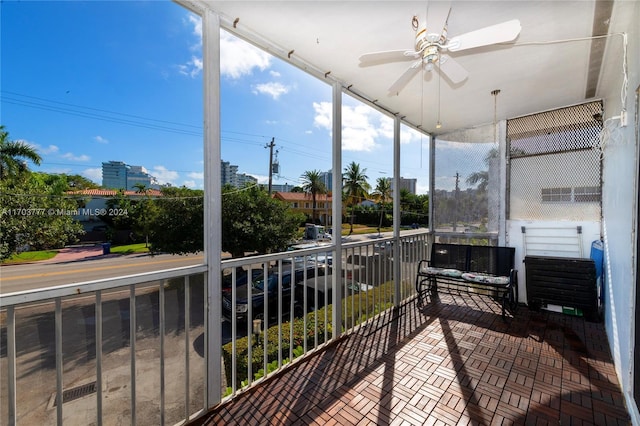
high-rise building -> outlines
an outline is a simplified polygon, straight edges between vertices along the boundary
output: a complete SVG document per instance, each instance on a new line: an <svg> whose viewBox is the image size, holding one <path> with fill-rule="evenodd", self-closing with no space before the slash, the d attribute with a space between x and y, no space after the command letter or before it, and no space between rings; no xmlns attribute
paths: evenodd
<svg viewBox="0 0 640 426"><path fill-rule="evenodd" d="M231 165L230 162L221 161L221 183L223 186L228 184L233 186L238 187L237 175L238 167L237 165Z"/></svg>
<svg viewBox="0 0 640 426"><path fill-rule="evenodd" d="M135 189L135 184L142 184L147 188L151 188L155 178L149 175L143 167L139 166L129 166L129 168L127 171L127 189L130 190Z"/></svg>
<svg viewBox="0 0 640 426"><path fill-rule="evenodd" d="M404 178L400 177L399 182L399 190L401 190L405 189L410 193L415 195L416 193L417 179L415 178ZM391 183L393 186L393 178L389 178L391 179Z"/></svg>
<svg viewBox="0 0 640 426"><path fill-rule="evenodd" d="M332 187L333 179L332 170L330 170L326 172L321 172L320 175L321 179L325 186L328 191L332 191Z"/></svg>
<svg viewBox="0 0 640 426"><path fill-rule="evenodd" d="M117 189L134 190L136 184L142 184L147 188L151 188L158 189L158 184L156 178L147 173L143 166L132 166L120 161L102 162L102 186L107 189Z"/></svg>
<svg viewBox="0 0 640 426"><path fill-rule="evenodd" d="M293 185L286 183L284 184L272 184L272 193L279 192L291 192L294 187ZM261 188L268 189L268 185L266 184L261 184Z"/></svg>
<svg viewBox="0 0 640 426"><path fill-rule="evenodd" d="M248 175L243 173L241 174L237 174L236 176L237 186L239 187L243 187L247 185L253 185L257 184L258 180L258 179L250 175Z"/></svg>
<svg viewBox="0 0 640 426"><path fill-rule="evenodd" d="M248 184L257 184L257 178L243 173L238 173L238 166L230 164L230 162L221 161L221 185L230 185L234 187L239 188L243 187Z"/></svg>
<svg viewBox="0 0 640 426"><path fill-rule="evenodd" d="M102 162L102 186L107 189L127 189L127 165L123 162L117 161Z"/></svg>

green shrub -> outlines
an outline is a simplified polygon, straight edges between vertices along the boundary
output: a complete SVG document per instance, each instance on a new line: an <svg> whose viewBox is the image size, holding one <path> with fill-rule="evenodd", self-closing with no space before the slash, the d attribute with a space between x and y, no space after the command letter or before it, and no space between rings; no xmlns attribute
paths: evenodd
<svg viewBox="0 0 640 426"><path fill-rule="evenodd" d="M266 352L269 372L273 371L278 368L278 355L288 362L291 350L295 358L304 352L305 341L307 348L314 347L316 343L316 316L317 318L317 345L324 343L325 329L329 338L332 334L331 322L331 306L307 314L306 331L303 318L296 318L293 322L293 341L291 341L291 322L282 323L282 341L279 346L278 334L279 330L277 325L267 328L267 341ZM236 386L241 387L245 385L249 374L248 356L250 339L254 341L254 335L236 339ZM251 351L252 368L254 380L261 378L264 374L264 335L261 334L253 344ZM222 351L228 385L232 377L232 341L222 347ZM324 321L326 309L327 311L328 324Z"/></svg>
<svg viewBox="0 0 640 426"><path fill-rule="evenodd" d="M279 348L283 365L289 362L290 353L293 352L293 359L303 355L306 341L306 349L313 348L317 345L324 343L325 329L329 340L332 336L332 304L306 315L306 331L304 318L295 318L292 326L290 322L282 323L282 342L280 348L278 342L278 325L273 326L267 329L267 374L275 371L278 367L278 354ZM342 303L343 329L350 328L367 320L392 307L394 291L393 282L388 282L368 291L353 294L345 298ZM248 361L249 342L255 338L250 336L237 339L236 344L236 385L238 389L248 385L249 370ZM257 341L253 344L251 357L252 363L253 381L264 376L264 336L260 335ZM222 347L227 383L231 384L232 372L232 341ZM410 289L412 283L404 283L404 292ZM291 341L291 327L293 327L293 341ZM227 390L227 395L231 393L231 386ZM325 311L328 321L325 323Z"/></svg>

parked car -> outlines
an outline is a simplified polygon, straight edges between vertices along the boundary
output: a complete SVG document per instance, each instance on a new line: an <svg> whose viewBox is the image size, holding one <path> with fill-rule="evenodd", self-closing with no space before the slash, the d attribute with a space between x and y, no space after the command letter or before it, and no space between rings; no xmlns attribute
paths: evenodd
<svg viewBox="0 0 640 426"><path fill-rule="evenodd" d="M387 253L376 253L372 255L363 255L357 254L349 255L343 265L343 275L348 287L358 291L362 291L370 287L378 286L392 279L393 273L393 260Z"/></svg>
<svg viewBox="0 0 640 426"><path fill-rule="evenodd" d="M247 284L249 274L247 270L242 269L236 273L236 286L241 286ZM233 277L230 272L223 275L221 285L223 291L231 289ZM261 269L252 269L252 281L261 276L264 270Z"/></svg>
<svg viewBox="0 0 640 426"><path fill-rule="evenodd" d="M372 255L349 255L342 264L342 278L337 281L342 298L371 290L392 279L392 260L388 257L378 254ZM332 303L334 285L333 280L333 265L322 264L319 260L312 273L308 274L307 279L296 283L295 294L296 302L305 307L306 300L306 312L310 312Z"/></svg>
<svg viewBox="0 0 640 426"><path fill-rule="evenodd" d="M421 243L412 239L402 241L401 246L402 255L401 260L404 262L415 261L416 253L426 253L426 243ZM384 255L393 257L394 253L394 241L389 240L374 244L374 253L384 254ZM422 251L418 251L420 248L420 244L424 244L424 248Z"/></svg>
<svg viewBox="0 0 640 426"><path fill-rule="evenodd" d="M291 269L284 268L282 271L274 270L267 275L266 280L262 272L248 284L236 285L236 302L235 306L236 320L240 322L246 322L249 318L249 303L251 303L251 319L265 319L264 295L266 290L267 296L266 314L270 319L275 319L280 315L290 314L292 284L303 283L305 276L305 269L307 278L314 276L316 267L309 265L306 269L302 268L295 269L293 276ZM222 305L224 318L230 321L232 320L232 288L223 289ZM302 303L294 298L294 315L301 316L304 311ZM249 300L249 287L252 295ZM281 292L278 284L281 282Z"/></svg>

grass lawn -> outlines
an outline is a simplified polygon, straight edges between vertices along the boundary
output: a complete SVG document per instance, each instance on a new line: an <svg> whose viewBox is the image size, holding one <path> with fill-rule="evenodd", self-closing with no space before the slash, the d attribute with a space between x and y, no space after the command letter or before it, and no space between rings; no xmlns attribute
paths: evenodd
<svg viewBox="0 0 640 426"><path fill-rule="evenodd" d="M353 224L353 231L352 235L360 234L364 234L377 233L378 231L377 227L373 226L359 225L361 224ZM349 236L350 225L347 223L343 223L341 235L344 236ZM384 232L392 231L394 227L383 227L379 231Z"/></svg>
<svg viewBox="0 0 640 426"><path fill-rule="evenodd" d="M1 263L6 264L34 262L46 260L53 258L57 254L58 250L45 250L41 251L31 251L13 255ZM127 245L113 246L110 248L110 252L116 254L124 254L146 253L150 251L145 247L145 243L139 243L137 244L131 244Z"/></svg>
<svg viewBox="0 0 640 426"><path fill-rule="evenodd" d="M46 260L53 258L57 254L57 250L44 250L42 251L33 251L25 252L18 254L14 254L7 259L1 262L3 263L13 263L32 262Z"/></svg>
<svg viewBox="0 0 640 426"><path fill-rule="evenodd" d="M145 243L138 243L134 244L115 246L111 246L110 251L111 253L120 254L126 254L145 253L149 252L149 248L145 247Z"/></svg>

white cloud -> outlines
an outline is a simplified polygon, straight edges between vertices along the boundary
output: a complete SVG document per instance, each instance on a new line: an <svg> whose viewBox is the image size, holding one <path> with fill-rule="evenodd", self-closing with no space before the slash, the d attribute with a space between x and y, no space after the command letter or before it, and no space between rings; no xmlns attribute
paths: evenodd
<svg viewBox="0 0 640 426"><path fill-rule="evenodd" d="M183 182L183 186L187 187L192 189L196 187L196 182L193 180L187 180Z"/></svg>
<svg viewBox="0 0 640 426"><path fill-rule="evenodd" d="M272 77L277 78L281 76L281 74L277 71L271 70L269 73Z"/></svg>
<svg viewBox="0 0 640 426"><path fill-rule="evenodd" d="M18 142L23 143L31 147L36 150L39 154L43 155L54 154L58 152L59 148L55 145L49 145L46 147L44 147L38 144L30 142L29 141L20 139L15 141Z"/></svg>
<svg viewBox="0 0 640 426"><path fill-rule="evenodd" d="M268 175L261 175L250 173L246 173L249 175L257 179L258 180L258 184L268 184L269 179Z"/></svg>
<svg viewBox="0 0 640 426"><path fill-rule="evenodd" d="M178 172L169 170L163 166L159 165L153 167L151 174L156 178L159 184L164 184L169 183L175 185L175 183L179 177Z"/></svg>
<svg viewBox="0 0 640 426"><path fill-rule="evenodd" d="M237 79L245 75L250 75L256 68L262 71L270 67L271 63L271 56L265 52L221 29L220 34L220 70L222 75L233 79ZM190 13L184 23L192 27L192 33L195 37L195 42L190 46L190 50L194 53L189 60L182 64L176 65L180 74L194 78L202 72L203 66L202 53L202 19L196 15ZM271 75L274 77L279 77L280 73L272 70Z"/></svg>
<svg viewBox="0 0 640 426"><path fill-rule="evenodd" d="M193 78L200 74L203 68L203 63L201 54L202 44L202 19L196 15L192 14L189 14L184 24L192 26L192 32L196 39L196 41L190 46L190 50L197 53L192 55L190 60L183 64L176 65L180 74Z"/></svg>
<svg viewBox="0 0 640 426"><path fill-rule="evenodd" d="M201 47L202 43L202 19L198 16L193 14L189 14L188 19L189 23L193 26L193 33L197 39L197 43L192 47L195 48Z"/></svg>
<svg viewBox="0 0 640 426"><path fill-rule="evenodd" d="M81 175L97 183L101 183L102 179L102 169L100 168L88 168L79 173L81 174Z"/></svg>
<svg viewBox="0 0 640 426"><path fill-rule="evenodd" d="M236 80L244 75L250 75L256 67L262 71L268 68L271 64L271 56L265 52L225 31L221 31L220 38L220 60L221 74Z"/></svg>
<svg viewBox="0 0 640 426"><path fill-rule="evenodd" d="M197 57L194 55L189 61L182 65L178 65L179 73L188 76L192 78L196 77L203 69L203 64L202 59Z"/></svg>
<svg viewBox="0 0 640 426"><path fill-rule="evenodd" d="M380 128L379 128L381 135L391 140L393 139L394 135L394 122L392 118L383 114L380 119ZM400 140L401 144L406 144L410 143L414 141L420 141L421 134L417 131L409 127L405 126L401 126L400 131Z"/></svg>
<svg viewBox="0 0 640 426"><path fill-rule="evenodd" d="M278 82L270 82L266 83L258 84L253 86L253 94L265 94L271 96L276 101L280 96L289 92L291 88Z"/></svg>
<svg viewBox="0 0 640 426"><path fill-rule="evenodd" d="M74 155L74 154L70 152L62 155L60 156L63 158L72 161L77 161L82 162L89 161L90 157L89 156L84 154L78 155Z"/></svg>
<svg viewBox="0 0 640 426"><path fill-rule="evenodd" d="M342 115L343 126L342 133L342 146L345 151L371 151L375 149L377 145L376 141L380 138L390 138L384 120L386 117L365 105L359 105L354 107L348 106L343 106ZM316 114L314 118L314 126L331 130L332 116L332 104L328 102L322 102L318 103L314 102L313 106ZM391 138L393 134L391 131Z"/></svg>
<svg viewBox="0 0 640 426"><path fill-rule="evenodd" d="M329 102L314 102L313 107L315 111L314 124L315 127L324 128L328 130L332 130L332 104Z"/></svg>
<svg viewBox="0 0 640 426"><path fill-rule="evenodd" d="M190 172L187 176L192 179L204 180L204 173L202 172Z"/></svg>
<svg viewBox="0 0 640 426"><path fill-rule="evenodd" d="M107 144L110 142L107 139L102 137L103 136L98 135L94 137L94 140L99 143L103 144Z"/></svg>

